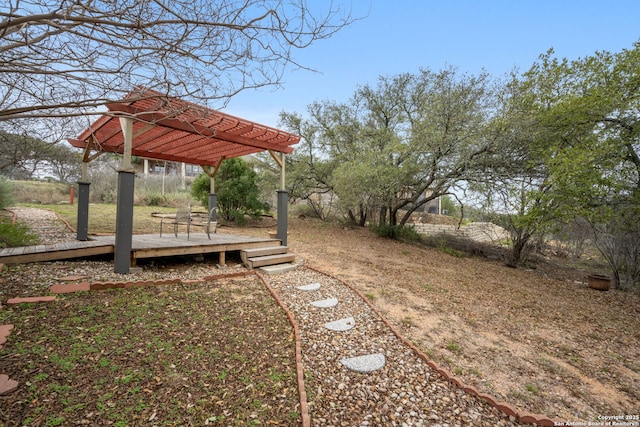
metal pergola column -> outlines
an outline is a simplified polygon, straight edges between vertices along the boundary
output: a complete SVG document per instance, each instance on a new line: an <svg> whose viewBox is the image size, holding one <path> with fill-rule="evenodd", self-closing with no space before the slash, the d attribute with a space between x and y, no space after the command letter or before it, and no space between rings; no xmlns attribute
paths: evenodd
<svg viewBox="0 0 640 427"><path fill-rule="evenodd" d="M118 172L117 202L116 225L114 256L114 272L125 274L130 273L131 261L132 237L133 227L133 211L135 176L131 163L132 141L132 133L133 119L122 117L120 121L124 138L124 149L121 169Z"/></svg>

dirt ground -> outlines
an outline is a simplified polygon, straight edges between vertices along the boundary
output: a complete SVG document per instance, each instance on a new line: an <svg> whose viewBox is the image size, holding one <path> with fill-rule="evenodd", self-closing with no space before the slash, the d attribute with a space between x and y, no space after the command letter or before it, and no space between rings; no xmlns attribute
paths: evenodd
<svg viewBox="0 0 640 427"><path fill-rule="evenodd" d="M385 316L435 361L481 391L491 394L523 410L573 421L596 421L600 415L638 415L640 407L640 294L613 290L605 292L590 289L586 284L587 271L565 266L567 260L559 258L543 258L531 269L512 269L499 262L477 257L454 257L436 249L407 244L376 236L366 229L351 229L310 219L293 218L290 222L288 246L306 263L352 284L373 301Z"/></svg>

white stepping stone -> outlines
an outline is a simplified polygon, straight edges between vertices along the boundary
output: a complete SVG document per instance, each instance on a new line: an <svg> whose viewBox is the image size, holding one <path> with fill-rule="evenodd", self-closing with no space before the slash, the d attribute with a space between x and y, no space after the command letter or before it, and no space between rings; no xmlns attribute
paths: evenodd
<svg viewBox="0 0 640 427"><path fill-rule="evenodd" d="M344 358L340 361L342 365L351 370L356 372L363 373L369 373L375 371L384 367L386 363L386 359L383 353L376 353L374 354L364 355L351 358Z"/></svg>
<svg viewBox="0 0 640 427"><path fill-rule="evenodd" d="M313 283L306 285L302 286L298 286L296 289L304 291L314 291L320 289L321 285L320 283Z"/></svg>
<svg viewBox="0 0 640 427"><path fill-rule="evenodd" d="M330 298L328 299L315 301L310 303L311 306L322 308L327 308L335 306L339 303L337 298Z"/></svg>
<svg viewBox="0 0 640 427"><path fill-rule="evenodd" d="M355 325L355 320L352 316L347 318L345 318L330 322L324 324L325 328L331 330L340 332L345 331L352 329Z"/></svg>

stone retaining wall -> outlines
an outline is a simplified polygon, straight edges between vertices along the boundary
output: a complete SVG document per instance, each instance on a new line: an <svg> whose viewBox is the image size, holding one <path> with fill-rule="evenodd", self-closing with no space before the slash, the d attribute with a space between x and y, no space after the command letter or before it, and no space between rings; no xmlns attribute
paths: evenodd
<svg viewBox="0 0 640 427"><path fill-rule="evenodd" d="M424 224L420 223L410 224L419 234L430 236L442 235L462 238L466 238L481 242L498 242L501 240L510 238L507 231L501 227L489 222L475 222L459 227L458 226L437 224Z"/></svg>

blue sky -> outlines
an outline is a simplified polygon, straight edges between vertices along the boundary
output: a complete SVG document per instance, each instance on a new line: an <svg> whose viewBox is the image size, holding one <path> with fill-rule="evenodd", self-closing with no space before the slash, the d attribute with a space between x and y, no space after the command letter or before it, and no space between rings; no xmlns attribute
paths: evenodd
<svg viewBox="0 0 640 427"><path fill-rule="evenodd" d="M280 111L305 113L307 105L317 100L347 101L359 85L376 84L378 77L408 72L416 73L422 67L436 71L453 65L461 72L476 74L484 69L495 76L502 76L516 67L522 71L528 69L542 53L553 47L557 56L575 59L603 50L618 52L640 40L640 1L635 0L480 0L352 0L353 16L367 16L329 38L297 52L294 57L302 64L319 72L289 69L284 75L283 87L244 92L231 100L225 112L267 125L277 126Z"/></svg>

